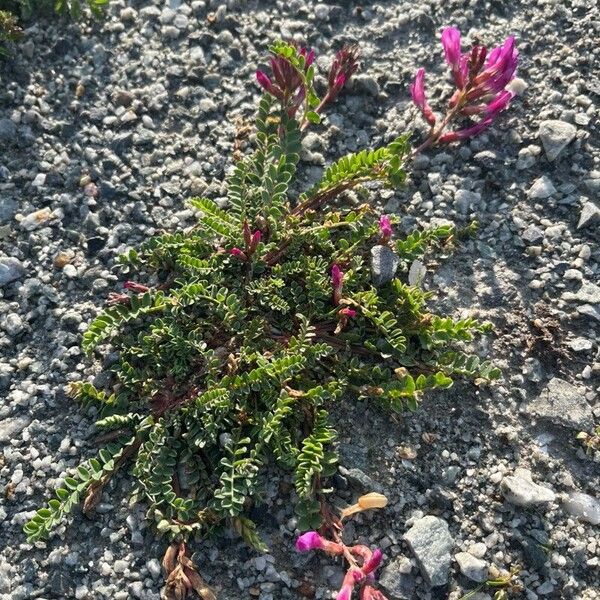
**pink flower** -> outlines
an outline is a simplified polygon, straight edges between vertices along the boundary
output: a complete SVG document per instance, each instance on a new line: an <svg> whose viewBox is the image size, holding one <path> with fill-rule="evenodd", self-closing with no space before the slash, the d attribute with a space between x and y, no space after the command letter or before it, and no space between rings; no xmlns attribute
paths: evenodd
<svg viewBox="0 0 600 600"><path fill-rule="evenodd" d="M379 220L379 228L382 241L387 241L392 237L393 232L391 224L390 217L386 215L382 215Z"/></svg>
<svg viewBox="0 0 600 600"><path fill-rule="evenodd" d="M107 305L114 306L120 304L128 306L131 305L131 299L129 295L112 292L110 292L107 299Z"/></svg>
<svg viewBox="0 0 600 600"><path fill-rule="evenodd" d="M424 83L425 71L423 68L418 68L414 81L410 86L410 89L413 102L421 111L426 121L432 126L434 126L436 122L436 118L434 114L426 100Z"/></svg>
<svg viewBox="0 0 600 600"><path fill-rule="evenodd" d="M460 31L453 27L448 27L443 30L441 39L444 50L446 61L450 65L456 86L461 89L465 86L467 74L467 62L464 56L461 55L461 38Z"/></svg>
<svg viewBox="0 0 600 600"><path fill-rule="evenodd" d="M357 46L344 46L336 55L330 69L328 77L328 99L332 100L336 97L358 68L358 50Z"/></svg>
<svg viewBox="0 0 600 600"><path fill-rule="evenodd" d="M331 270L331 280L333 287L333 302L336 307L341 300L343 287L343 273L338 265L334 264Z"/></svg>
<svg viewBox="0 0 600 600"><path fill-rule="evenodd" d="M364 574L366 575L373 572L380 564L382 560L382 553L380 549L375 549L372 554L372 555L363 565L361 569Z"/></svg>
<svg viewBox="0 0 600 600"><path fill-rule="evenodd" d="M236 247L233 247L229 252L231 255L244 261L247 261L247 255L240 249Z"/></svg>
<svg viewBox="0 0 600 600"><path fill-rule="evenodd" d="M348 307L344 307L339 311L339 315L341 315L346 318L352 318L356 316L356 312L355 310Z"/></svg>
<svg viewBox="0 0 600 600"><path fill-rule="evenodd" d="M503 90L494 97L488 105L484 105L481 109L483 112L483 117L480 121L469 127L456 131L449 132L443 135L439 139L439 143L449 143L454 141L458 141L474 137L492 125L495 119L500 112L507 108L514 95L514 93L507 90Z"/></svg>
<svg viewBox="0 0 600 600"><path fill-rule="evenodd" d="M296 544L296 549L300 552L306 552L317 549L324 549L324 541L318 533L314 531L310 531L303 534L297 539Z"/></svg>
<svg viewBox="0 0 600 600"><path fill-rule="evenodd" d="M336 600L351 600L351 598L355 585L364 579L364 576L360 569L350 567L347 572L342 583L342 586L336 597Z"/></svg>
<svg viewBox="0 0 600 600"><path fill-rule="evenodd" d="M259 229L252 234L248 250L250 254L254 253L260 242L261 238L261 233Z"/></svg>

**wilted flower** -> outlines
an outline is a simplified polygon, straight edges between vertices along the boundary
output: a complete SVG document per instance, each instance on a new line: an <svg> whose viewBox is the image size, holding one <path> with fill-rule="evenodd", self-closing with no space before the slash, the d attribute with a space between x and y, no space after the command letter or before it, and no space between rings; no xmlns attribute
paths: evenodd
<svg viewBox="0 0 600 600"><path fill-rule="evenodd" d="M123 285L124 288L130 290L135 293L143 293L148 292L150 288L148 287L133 281L126 281Z"/></svg>
<svg viewBox="0 0 600 600"><path fill-rule="evenodd" d="M331 280L333 288L333 302L336 307L342 298L343 282L343 272L337 264L333 264L331 271Z"/></svg>
<svg viewBox="0 0 600 600"><path fill-rule="evenodd" d="M337 52L329 72L328 79L328 89L327 96L331 100L335 99L344 86L356 71L358 67L358 49L356 45L345 46Z"/></svg>
<svg viewBox="0 0 600 600"><path fill-rule="evenodd" d="M366 575L373 572L380 564L382 560L382 553L380 549L375 549L372 554L369 560L365 561L365 562L361 568L362 572Z"/></svg>
<svg viewBox="0 0 600 600"><path fill-rule="evenodd" d="M344 578L341 589L336 597L336 600L351 600L352 595L355 585L364 579L364 575L360 569L355 568L351 567L347 572Z"/></svg>
<svg viewBox="0 0 600 600"><path fill-rule="evenodd" d="M123 294L111 292L108 296L107 300L107 304L113 306L118 304L129 306L131 303L131 298L127 294Z"/></svg>
<svg viewBox="0 0 600 600"><path fill-rule="evenodd" d="M379 229L381 237L381 242L387 242L392 237L393 232L391 224L390 217L386 215L382 215L379 220Z"/></svg>

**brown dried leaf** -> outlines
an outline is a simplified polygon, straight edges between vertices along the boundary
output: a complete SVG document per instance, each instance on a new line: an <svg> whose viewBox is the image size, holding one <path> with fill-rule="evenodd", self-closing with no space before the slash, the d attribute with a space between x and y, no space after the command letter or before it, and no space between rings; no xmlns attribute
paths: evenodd
<svg viewBox="0 0 600 600"><path fill-rule="evenodd" d="M96 507L100 501L102 496L104 486L101 482L97 484L93 485L88 489L87 494L84 501L82 509L84 514L88 517L92 516L95 511Z"/></svg>
<svg viewBox="0 0 600 600"><path fill-rule="evenodd" d="M187 568L183 568L190 582L192 587L200 597L204 600L217 600L216 596L213 592L206 584L195 569Z"/></svg>
<svg viewBox="0 0 600 600"><path fill-rule="evenodd" d="M400 458L407 460L412 460L416 458L417 454L417 453L414 449L407 446L400 446L397 451Z"/></svg>
<svg viewBox="0 0 600 600"><path fill-rule="evenodd" d="M433 433L426 432L422 434L422 439L425 443L429 444L433 444L437 439L437 435Z"/></svg>
<svg viewBox="0 0 600 600"><path fill-rule="evenodd" d="M172 543L167 549L163 558L162 563L163 568L168 576L173 572L176 566L176 559L179 547L177 543Z"/></svg>

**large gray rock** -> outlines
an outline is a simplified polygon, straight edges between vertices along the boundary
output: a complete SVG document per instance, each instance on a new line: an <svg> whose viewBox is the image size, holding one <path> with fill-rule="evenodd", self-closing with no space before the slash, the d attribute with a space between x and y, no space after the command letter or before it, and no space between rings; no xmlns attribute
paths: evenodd
<svg viewBox="0 0 600 600"><path fill-rule="evenodd" d="M578 492L573 492L563 502L563 507L567 513L583 521L596 525L600 524L600 501L592 496Z"/></svg>
<svg viewBox="0 0 600 600"><path fill-rule="evenodd" d="M22 277L26 273L25 269L20 261L13 257L9 257L0 259L0 287L12 282Z"/></svg>
<svg viewBox="0 0 600 600"><path fill-rule="evenodd" d="M554 424L579 431L590 429L593 425L593 418L592 411L583 394L577 387L559 378L553 378L537 397L526 405L527 411L538 418L548 420Z"/></svg>
<svg viewBox="0 0 600 600"><path fill-rule="evenodd" d="M555 493L550 489L537 484L533 482L530 471L523 469L516 469L514 475L504 477L501 484L502 492L506 500L511 503L520 506L529 506L552 503L556 497Z"/></svg>
<svg viewBox="0 0 600 600"><path fill-rule="evenodd" d="M398 556L383 568L379 579L379 584L389 596L391 600L411 600L414 596L415 580L415 576L411 574L411 563L405 556Z"/></svg>
<svg viewBox="0 0 600 600"><path fill-rule="evenodd" d="M539 135L546 155L549 161L554 161L565 147L575 138L577 131L576 127L570 123L558 120L547 120L540 123Z"/></svg>
<svg viewBox="0 0 600 600"><path fill-rule="evenodd" d="M433 587L447 585L452 557L451 553L454 546L454 541L449 532L447 523L443 519L433 516L425 516L414 523L410 530L403 537L416 557L422 574L427 583Z"/></svg>
<svg viewBox="0 0 600 600"><path fill-rule="evenodd" d="M373 284L377 287L383 286L394 278L396 272L399 265L399 258L389 247L382 245L376 245L371 250L371 269Z"/></svg>

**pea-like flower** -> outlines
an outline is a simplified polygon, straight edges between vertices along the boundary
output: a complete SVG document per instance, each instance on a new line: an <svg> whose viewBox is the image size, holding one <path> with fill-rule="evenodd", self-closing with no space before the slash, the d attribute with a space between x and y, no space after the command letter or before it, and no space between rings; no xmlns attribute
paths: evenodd
<svg viewBox="0 0 600 600"><path fill-rule="evenodd" d="M235 247L229 251L230 255L231 255L243 261L247 261L248 259L247 255L239 248Z"/></svg>
<svg viewBox="0 0 600 600"><path fill-rule="evenodd" d="M296 541L296 549L300 552L308 552L312 550L318 549L322 549L324 545L324 541L322 537L315 531L308 531L300 536Z"/></svg>
<svg viewBox="0 0 600 600"><path fill-rule="evenodd" d="M393 232L390 217L386 215L382 215L379 220L379 230L381 238L380 241L384 243L390 240L392 236Z"/></svg>
<svg viewBox="0 0 600 600"><path fill-rule="evenodd" d="M435 128L436 120L425 98L424 69L419 69L410 88L413 101L432 128L430 135L418 151L436 142L447 143L466 139L477 135L490 126L501 112L507 108L515 95L510 86L515 77L518 64L518 52L515 46L515 38L509 35L504 44L493 49L488 53L486 46L474 45L469 52L462 53L460 31L453 27L448 27L443 30L441 39L446 61L450 67L456 89L449 101L449 110L439 127ZM445 133L444 129L459 116L481 116L480 120L473 125Z"/></svg>
<svg viewBox="0 0 600 600"><path fill-rule="evenodd" d="M127 289L135 293L144 293L150 290L150 288L148 287L133 281L126 281L123 285L124 289Z"/></svg>
<svg viewBox="0 0 600 600"><path fill-rule="evenodd" d="M329 71L328 80L328 89L327 96L329 100L334 100L358 68L358 47L354 45L350 46L345 46L337 52Z"/></svg>
<svg viewBox="0 0 600 600"><path fill-rule="evenodd" d="M413 102L420 110L426 121L433 127L436 122L436 118L426 99L424 78L425 78L425 68L418 68L414 81L410 86L410 89Z"/></svg>

